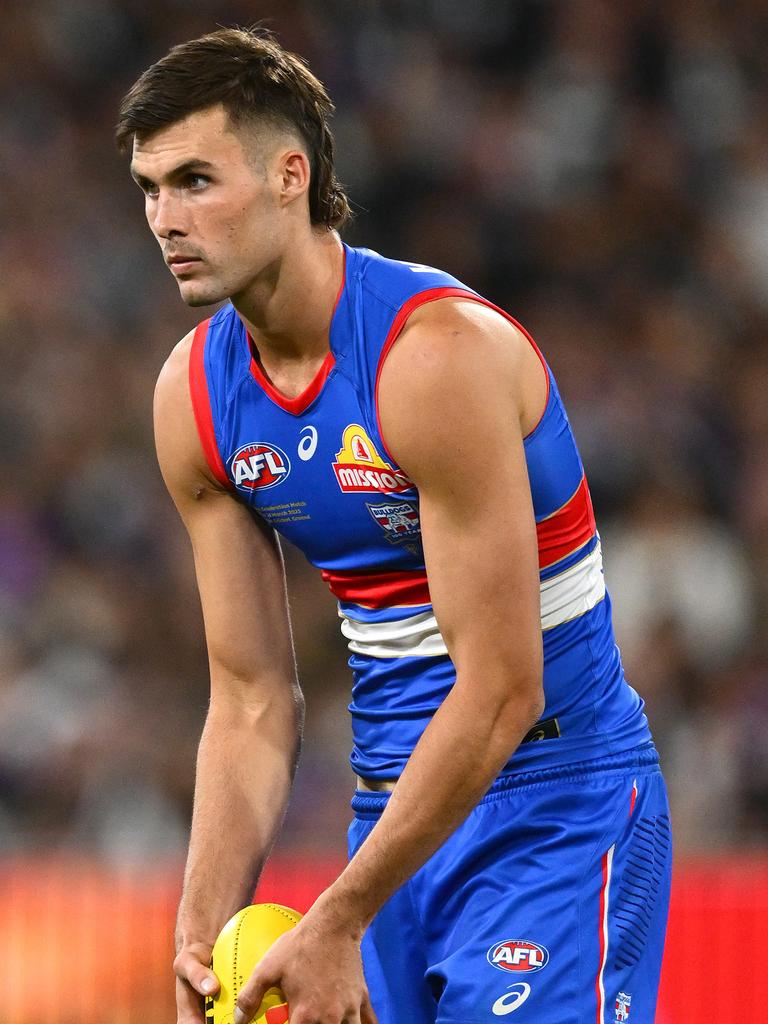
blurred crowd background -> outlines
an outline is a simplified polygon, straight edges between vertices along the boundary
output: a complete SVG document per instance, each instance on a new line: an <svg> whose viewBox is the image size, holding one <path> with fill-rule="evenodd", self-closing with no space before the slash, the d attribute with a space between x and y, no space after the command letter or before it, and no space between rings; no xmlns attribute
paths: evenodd
<svg viewBox="0 0 768 1024"><path fill-rule="evenodd" d="M494 0L195 0L12 0L3 4L0 74L0 465L0 853L55 849L138 863L184 854L196 750L207 701L207 665L189 547L155 465L150 407L154 381L168 351L201 315L185 309L143 219L142 200L112 144L112 128L120 98L141 70L178 42L223 25L266 20L284 44L304 55L335 98L339 173L355 202L356 218L344 237L396 258L438 264L510 311L533 332L555 371L580 444L594 497L627 675L645 700L670 783L679 852L768 846L768 11L758 2ZM334 603L318 578L287 549L296 640L308 709L305 751L282 845L289 849L340 850L352 787L346 707L350 684Z"/></svg>

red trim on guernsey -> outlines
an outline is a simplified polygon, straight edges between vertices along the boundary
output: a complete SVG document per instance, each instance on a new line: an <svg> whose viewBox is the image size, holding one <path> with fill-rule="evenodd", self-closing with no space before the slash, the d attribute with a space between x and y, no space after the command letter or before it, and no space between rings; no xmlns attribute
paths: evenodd
<svg viewBox="0 0 768 1024"><path fill-rule="evenodd" d="M539 564L541 569L548 567L580 548L594 536L596 529L595 517L586 479L584 475L576 491L564 505L549 516L536 524L539 553Z"/></svg>
<svg viewBox="0 0 768 1024"><path fill-rule="evenodd" d="M340 601L352 603L374 609L398 606L412 606L427 605L431 603L427 579L425 570L369 573L337 572L322 570L322 577L335 597Z"/></svg>
<svg viewBox="0 0 768 1024"><path fill-rule="evenodd" d="M287 397L274 386L265 375L258 359L258 351L250 333L246 331L248 344L251 355L250 372L259 385L273 402L286 411L294 415L301 415L319 395L335 363L335 357L332 351L329 351L318 371L305 390L293 398ZM331 320L335 314L344 290L346 279L346 249L342 249L343 258L342 279L335 300Z"/></svg>
<svg viewBox="0 0 768 1024"><path fill-rule="evenodd" d="M638 792L637 781L634 779L631 793L630 804L629 817L631 818L633 814L636 800Z"/></svg>
<svg viewBox="0 0 768 1024"><path fill-rule="evenodd" d="M255 346L249 333L248 340L251 352L250 372L260 386L274 403L293 415L301 415L317 397L335 364L335 358L333 352L329 352L314 378L303 392L294 398L289 398L276 389L265 375L254 354Z"/></svg>
<svg viewBox="0 0 768 1024"><path fill-rule="evenodd" d="M193 410L198 432L205 457L208 465L215 478L225 487L232 489L233 485L226 472L216 440L204 361L205 344L210 322L210 318L197 325L190 350L189 367L189 387Z"/></svg>
<svg viewBox="0 0 768 1024"><path fill-rule="evenodd" d="M374 400L377 426L383 446L390 459L397 464L384 439L380 418L378 397L380 376L385 359L391 348L404 328L409 317L419 306L442 298L457 297L477 302L497 312L520 331L530 343L540 360L546 376L546 399L539 419L525 439L529 438L538 428L549 404L550 392L550 377L544 357L531 335L517 320L504 310L488 300L467 290L454 287L438 287L415 294L401 306L389 330L380 354L375 383Z"/></svg>
<svg viewBox="0 0 768 1024"><path fill-rule="evenodd" d="M606 895L608 884L608 863L610 850L602 858L601 864L602 872L602 882L600 891L599 912L599 967L595 983L595 988L597 1003L597 1014L596 1018L597 1024L603 1024L604 1017L605 1001L603 982L603 976L606 960L606 937L605 933L606 915Z"/></svg>

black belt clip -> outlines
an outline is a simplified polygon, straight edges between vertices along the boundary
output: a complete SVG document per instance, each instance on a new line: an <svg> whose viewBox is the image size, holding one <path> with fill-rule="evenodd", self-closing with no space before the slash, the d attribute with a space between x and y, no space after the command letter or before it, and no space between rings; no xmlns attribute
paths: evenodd
<svg viewBox="0 0 768 1024"><path fill-rule="evenodd" d="M525 735L521 741L521 744L548 739L560 738L561 734L559 724L557 718L550 718L536 723Z"/></svg>

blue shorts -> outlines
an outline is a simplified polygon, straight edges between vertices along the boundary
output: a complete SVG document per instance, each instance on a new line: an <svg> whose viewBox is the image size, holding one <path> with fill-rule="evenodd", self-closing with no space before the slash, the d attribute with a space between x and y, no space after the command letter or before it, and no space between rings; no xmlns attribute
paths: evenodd
<svg viewBox="0 0 768 1024"><path fill-rule="evenodd" d="M516 1024L653 1024L668 909L671 867L671 834L666 792L655 749L647 744L635 750L582 763L501 778L429 862L384 905L363 938L365 976L380 1024L485 1024L513 1014ZM358 849L377 821L389 795L357 792L352 804L356 816L350 827L350 855Z"/></svg>

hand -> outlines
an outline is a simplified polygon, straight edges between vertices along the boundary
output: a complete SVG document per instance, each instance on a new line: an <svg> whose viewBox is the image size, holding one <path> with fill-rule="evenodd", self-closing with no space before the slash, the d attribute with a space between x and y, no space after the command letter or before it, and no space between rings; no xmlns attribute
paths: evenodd
<svg viewBox="0 0 768 1024"><path fill-rule="evenodd" d="M220 987L217 977L209 968L212 947L197 943L182 947L174 960L174 971L177 975L176 984L177 1024L204 1024L204 1017L202 997L215 993Z"/></svg>
<svg viewBox="0 0 768 1024"><path fill-rule="evenodd" d="M377 1024L363 975L359 938L351 930L325 916L318 902L293 929L279 938L263 958L238 996L234 1024L245 1024L253 1020L268 989L274 986L279 987L285 996L290 1011L290 1024Z"/></svg>

